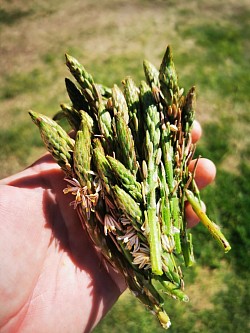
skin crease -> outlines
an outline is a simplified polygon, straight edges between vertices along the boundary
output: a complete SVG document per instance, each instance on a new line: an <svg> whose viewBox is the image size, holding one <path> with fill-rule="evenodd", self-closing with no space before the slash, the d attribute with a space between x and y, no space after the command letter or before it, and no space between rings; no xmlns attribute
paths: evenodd
<svg viewBox="0 0 250 333"><path fill-rule="evenodd" d="M112 306L126 287L123 277L103 261L101 256L96 250L79 222L77 214L69 204L72 199L70 194L64 195L62 191L65 186L64 175L50 155L47 154L23 171L0 181L0 250L1 258L0 281L0 333L22 332L51 333L63 332L72 333L90 332ZM210 161L202 158L198 162L195 178L200 189L212 182L216 172L214 164ZM188 204L186 210L190 226L194 226L199 221ZM195 122L192 138L194 143L201 137L201 126ZM194 160L189 167L194 168Z"/></svg>

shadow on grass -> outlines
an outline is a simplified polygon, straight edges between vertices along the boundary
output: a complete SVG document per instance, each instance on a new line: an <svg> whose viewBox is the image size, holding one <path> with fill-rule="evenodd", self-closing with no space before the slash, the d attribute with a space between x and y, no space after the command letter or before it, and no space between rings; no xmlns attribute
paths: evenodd
<svg viewBox="0 0 250 333"><path fill-rule="evenodd" d="M17 9L15 9L11 11L8 11L2 8L0 8L0 26L3 25L13 25L15 24L23 18L28 16L32 14L32 10L26 10L28 11Z"/></svg>

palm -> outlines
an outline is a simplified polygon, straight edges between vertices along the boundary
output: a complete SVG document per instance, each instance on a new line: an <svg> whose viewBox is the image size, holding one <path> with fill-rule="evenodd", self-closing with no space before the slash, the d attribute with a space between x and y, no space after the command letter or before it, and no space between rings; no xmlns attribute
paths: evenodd
<svg viewBox="0 0 250 333"><path fill-rule="evenodd" d="M1 283L0 306L1 310L0 318L3 332L12 332L20 329L24 332L74 332L88 332L112 304L124 288L123 279L113 271L108 275L100 259L82 228L75 212L69 205L70 197L63 194L62 190L65 186L62 174L55 163L51 163L50 157L47 156L25 171L9 179L10 186L3 186L1 193L2 237L0 252L6 254L2 260L0 276Z"/></svg>

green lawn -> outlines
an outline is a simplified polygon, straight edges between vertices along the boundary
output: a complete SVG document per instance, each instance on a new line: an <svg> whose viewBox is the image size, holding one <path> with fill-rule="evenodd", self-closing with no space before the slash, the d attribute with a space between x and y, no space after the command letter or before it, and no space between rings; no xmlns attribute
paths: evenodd
<svg viewBox="0 0 250 333"><path fill-rule="evenodd" d="M171 44L181 85L186 89L195 84L198 92L197 117L203 128L203 137L197 148L197 154L211 158L218 168L216 182L202 193L209 215L222 227L232 246L232 251L226 255L220 252L216 244L200 225L193 232L197 266L185 270L186 290L190 297L189 304L181 304L174 301L169 301L169 311L173 324L170 332L207 333L246 333L250 327L249 317L250 309L249 265L250 231L249 225L250 205L250 117L249 76L250 50L250 8L247 0L201 0L197 1L171 0L83 1L57 0L50 3L44 1L4 0L0 10L0 34L1 38L0 57L0 144L1 178L11 174L25 167L45 151L37 130L29 118L27 111L31 109L51 116L58 111L62 102L68 102L63 79L69 75L63 60L66 52L76 57L98 81L107 85L120 84L124 76L131 75L138 83L143 76L142 61L145 57L158 67L167 44ZM94 332L163 332L155 320L131 294L125 293Z"/></svg>

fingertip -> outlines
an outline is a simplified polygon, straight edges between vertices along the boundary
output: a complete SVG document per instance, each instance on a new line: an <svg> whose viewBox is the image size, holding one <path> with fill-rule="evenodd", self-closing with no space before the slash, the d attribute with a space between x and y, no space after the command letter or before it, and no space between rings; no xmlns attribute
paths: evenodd
<svg viewBox="0 0 250 333"><path fill-rule="evenodd" d="M200 221L199 217L196 214L193 210L191 205L187 201L185 208L185 216L187 221L188 227L189 228L195 227ZM202 211L206 212L206 207L204 203L205 202L201 202Z"/></svg>
<svg viewBox="0 0 250 333"><path fill-rule="evenodd" d="M193 125L192 131L191 132L192 138L192 142L195 143L201 138L202 132L202 128L200 124L197 120L194 120Z"/></svg>
<svg viewBox="0 0 250 333"><path fill-rule="evenodd" d="M189 166L189 170L192 172L193 171L196 164L197 163L195 174L195 180L198 187L200 189L204 188L204 187L213 182L216 176L216 167L214 163L210 160L206 158L201 158L197 161L198 160L192 160Z"/></svg>

